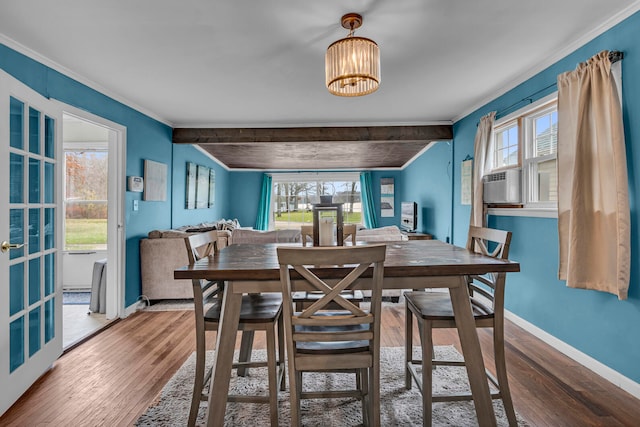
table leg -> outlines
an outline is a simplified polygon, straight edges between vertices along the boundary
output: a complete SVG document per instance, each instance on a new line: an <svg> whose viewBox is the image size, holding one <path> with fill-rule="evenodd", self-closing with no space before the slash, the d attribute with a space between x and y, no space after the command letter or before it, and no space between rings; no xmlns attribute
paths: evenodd
<svg viewBox="0 0 640 427"><path fill-rule="evenodd" d="M479 425L482 427L487 426L496 426L496 421L486 375L479 341L471 309L469 295L465 279L462 275L458 280L460 285L449 289L450 295L462 348L474 402Z"/></svg>
<svg viewBox="0 0 640 427"><path fill-rule="evenodd" d="M232 368L236 334L237 332L242 298L242 294L236 294L232 292L233 286L230 282L225 288L224 292L222 310L216 341L216 348L209 390L209 394L207 410L207 427L223 426L230 380Z"/></svg>

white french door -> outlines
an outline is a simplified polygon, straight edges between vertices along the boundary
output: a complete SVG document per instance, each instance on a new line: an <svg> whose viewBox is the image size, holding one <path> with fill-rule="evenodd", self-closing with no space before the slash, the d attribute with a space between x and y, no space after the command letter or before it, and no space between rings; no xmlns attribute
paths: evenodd
<svg viewBox="0 0 640 427"><path fill-rule="evenodd" d="M0 244L0 366L0 415L6 411L52 364L62 353L62 300L60 247L62 243L61 226L62 214L60 189L62 162L61 132L62 112L59 105L41 96L4 72L0 71Z"/></svg>

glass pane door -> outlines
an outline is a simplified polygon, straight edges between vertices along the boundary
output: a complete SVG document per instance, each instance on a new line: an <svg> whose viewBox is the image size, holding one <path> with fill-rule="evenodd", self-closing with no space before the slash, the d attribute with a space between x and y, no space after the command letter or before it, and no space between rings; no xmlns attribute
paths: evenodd
<svg viewBox="0 0 640 427"><path fill-rule="evenodd" d="M61 115L51 101L46 100L5 74L1 74L2 86L1 97L0 146L0 169L8 172L2 182L9 182L8 186L0 186L0 238L2 245L0 255L0 283L9 284L0 288L0 342L7 343L8 349L3 347L0 358L0 383L13 385L0 390L0 413L4 412L62 353L61 326L61 288L58 284L59 270L58 233L60 214L58 194L60 148L57 143L57 126Z"/></svg>

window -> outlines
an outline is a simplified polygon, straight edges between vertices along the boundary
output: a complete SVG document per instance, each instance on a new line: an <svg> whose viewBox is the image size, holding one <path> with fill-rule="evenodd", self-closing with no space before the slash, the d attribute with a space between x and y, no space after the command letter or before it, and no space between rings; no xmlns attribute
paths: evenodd
<svg viewBox="0 0 640 427"><path fill-rule="evenodd" d="M516 120L515 122L508 122L506 125L496 129L493 162L495 169L510 167L519 165L519 151L518 124Z"/></svg>
<svg viewBox="0 0 640 427"><path fill-rule="evenodd" d="M106 149L65 149L65 225L64 250L71 251L105 250L107 246L107 207L108 169L107 164L108 158Z"/></svg>
<svg viewBox="0 0 640 427"><path fill-rule="evenodd" d="M362 224L360 186L359 173L287 173L277 174L273 173L272 178L273 184L270 229L298 228L301 224L312 224L312 204L319 203L321 195L333 195L333 203L343 203L344 223Z"/></svg>
<svg viewBox="0 0 640 427"><path fill-rule="evenodd" d="M523 160L524 201L528 205L546 207L557 207L557 162L556 158L557 148L557 129L558 119L556 102L525 117L525 147L526 153Z"/></svg>
<svg viewBox="0 0 640 427"><path fill-rule="evenodd" d="M557 208L557 162L556 158L557 148L557 126L558 122L557 107L557 93L541 100L497 121L494 130L494 134L490 152L490 173L506 169L522 167L522 199L525 208Z"/></svg>

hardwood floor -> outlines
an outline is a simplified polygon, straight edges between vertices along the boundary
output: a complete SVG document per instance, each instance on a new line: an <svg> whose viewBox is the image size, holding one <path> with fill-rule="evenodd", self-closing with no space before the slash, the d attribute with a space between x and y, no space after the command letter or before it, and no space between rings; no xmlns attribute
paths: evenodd
<svg viewBox="0 0 640 427"><path fill-rule="evenodd" d="M119 322L85 343L64 354L47 373L34 384L29 391L0 418L0 426L131 426L138 417L157 397L163 386L194 349L193 314L189 311L172 311L158 312L142 311ZM506 329L507 355L508 367L516 411L532 426L636 426L640 417L640 401L550 347L512 323L508 323ZM386 304L382 321L382 346L404 346L404 304ZM438 330L435 339L435 345L453 344L460 348L455 333ZM484 352L491 354L489 333L484 331L480 335ZM261 334L256 334L256 348L265 346Z"/></svg>

